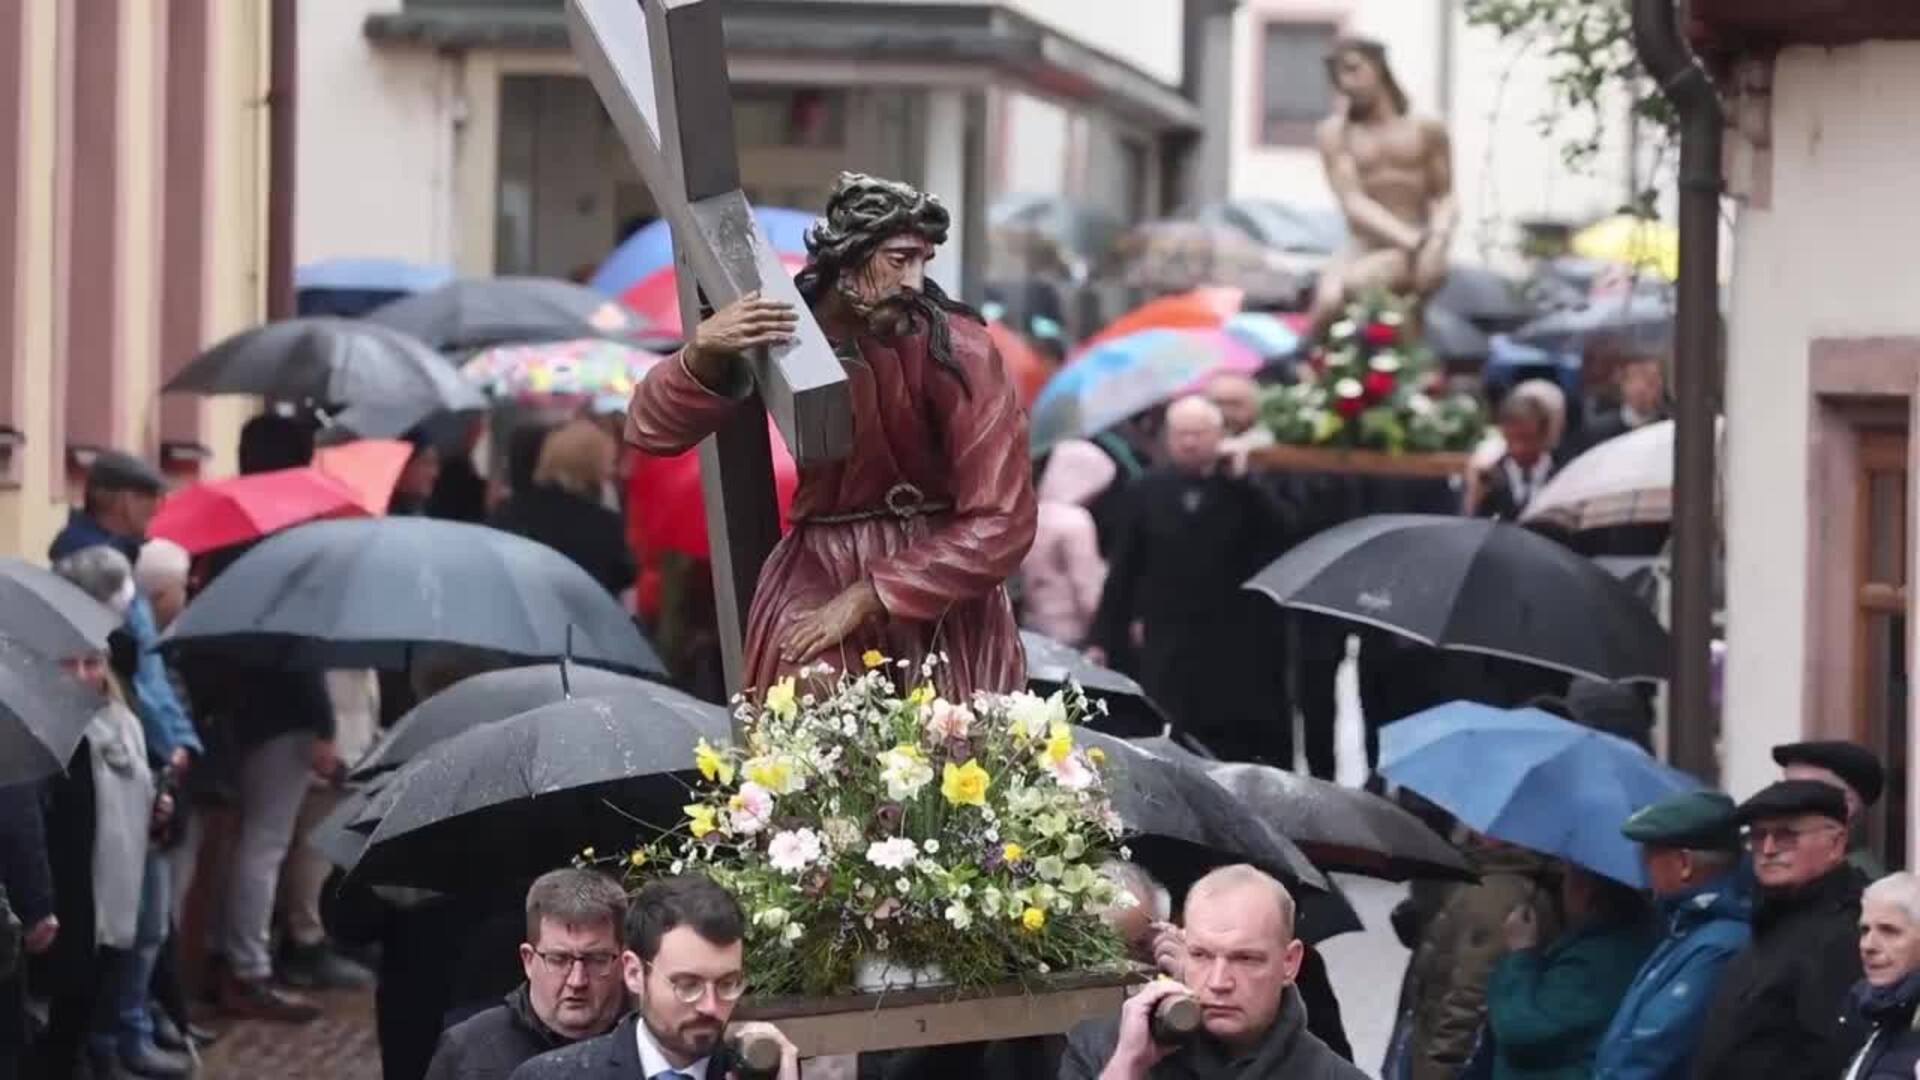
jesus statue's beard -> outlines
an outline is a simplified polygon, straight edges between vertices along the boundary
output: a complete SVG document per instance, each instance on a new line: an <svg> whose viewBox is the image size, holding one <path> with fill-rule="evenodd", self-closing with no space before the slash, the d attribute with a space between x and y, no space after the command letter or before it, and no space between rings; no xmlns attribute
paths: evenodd
<svg viewBox="0 0 1920 1080"><path fill-rule="evenodd" d="M871 334L883 340L897 339L922 330L931 330L944 322L947 313L924 291L903 286L874 301L855 296L850 289L843 294L849 306L862 320Z"/></svg>

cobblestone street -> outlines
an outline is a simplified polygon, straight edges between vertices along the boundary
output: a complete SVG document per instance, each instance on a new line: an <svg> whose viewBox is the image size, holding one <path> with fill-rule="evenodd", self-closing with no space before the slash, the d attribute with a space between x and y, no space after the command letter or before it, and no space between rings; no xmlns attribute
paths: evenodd
<svg viewBox="0 0 1920 1080"><path fill-rule="evenodd" d="M368 991L318 993L311 996L325 1009L323 1015L312 1023L298 1026L257 1021L239 1021L223 1024L223 1037L207 1052L201 1076L205 1080L379 1080L381 1072L373 1019L373 993Z"/></svg>

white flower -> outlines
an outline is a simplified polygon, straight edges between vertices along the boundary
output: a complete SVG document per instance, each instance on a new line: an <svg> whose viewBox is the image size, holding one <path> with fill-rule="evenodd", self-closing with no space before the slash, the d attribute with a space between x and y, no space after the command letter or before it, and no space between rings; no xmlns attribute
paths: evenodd
<svg viewBox="0 0 1920 1080"><path fill-rule="evenodd" d="M881 776L891 800L902 801L913 798L934 776L934 770L917 752L909 748L897 748L881 753L880 758L882 767Z"/></svg>
<svg viewBox="0 0 1920 1080"><path fill-rule="evenodd" d="M909 894L911 887L911 882L906 878L902 877L895 881L895 887L896 891L903 895Z"/></svg>
<svg viewBox="0 0 1920 1080"><path fill-rule="evenodd" d="M987 886L982 892L979 905L981 912L989 918L998 917L1003 909L1004 901L1004 895L996 886Z"/></svg>
<svg viewBox="0 0 1920 1080"><path fill-rule="evenodd" d="M896 837L887 840L875 842L869 845L866 855L869 862L884 869L893 870L905 869L913 864L917 857L917 847L910 838Z"/></svg>
<svg viewBox="0 0 1920 1080"><path fill-rule="evenodd" d="M936 699L932 705L926 727L928 731L938 742L968 738L975 719L973 711L963 705L955 705L942 699Z"/></svg>
<svg viewBox="0 0 1920 1080"><path fill-rule="evenodd" d="M985 839L990 843L997 843L1000 839L999 831L995 828L988 828L984 834Z"/></svg>
<svg viewBox="0 0 1920 1080"><path fill-rule="evenodd" d="M843 817L829 817L822 822L822 828L829 843L834 850L845 851L855 848L861 837L861 831L859 825L851 819Z"/></svg>
<svg viewBox="0 0 1920 1080"><path fill-rule="evenodd" d="M1015 729L1030 739L1042 738L1049 731L1053 720L1052 710L1048 701L1028 692L1020 692L1007 696L1007 718Z"/></svg>
<svg viewBox="0 0 1920 1080"><path fill-rule="evenodd" d="M742 835L754 835L764 828L771 818L773 809L773 796L767 789L750 780L741 785L731 802L730 826L733 832Z"/></svg>
<svg viewBox="0 0 1920 1080"><path fill-rule="evenodd" d="M822 855L822 846L820 837L813 829L801 828L776 833L769 844L768 853L769 863L779 872L796 875L819 861Z"/></svg>
<svg viewBox="0 0 1920 1080"><path fill-rule="evenodd" d="M788 925L790 914L785 908L775 907L760 911L754 915L753 921L756 925L776 930Z"/></svg>
<svg viewBox="0 0 1920 1080"><path fill-rule="evenodd" d="M957 930L966 930L971 925L972 915L964 904L957 901L948 905L944 912L944 916L953 928Z"/></svg>
<svg viewBox="0 0 1920 1080"><path fill-rule="evenodd" d="M809 762L816 773L824 775L831 773L838 765L842 757L842 749L838 746L814 748L809 755Z"/></svg>
<svg viewBox="0 0 1920 1080"><path fill-rule="evenodd" d="M782 945L790 946L799 940L804 934L803 928L797 923L789 922L782 931Z"/></svg>
<svg viewBox="0 0 1920 1080"><path fill-rule="evenodd" d="M937 854L940 849L940 844L937 838L929 838L922 844L922 850L929 855Z"/></svg>

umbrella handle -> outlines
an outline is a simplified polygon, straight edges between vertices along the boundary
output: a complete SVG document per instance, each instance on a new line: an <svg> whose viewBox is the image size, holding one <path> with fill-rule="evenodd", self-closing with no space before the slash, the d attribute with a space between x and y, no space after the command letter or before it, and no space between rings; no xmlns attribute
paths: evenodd
<svg viewBox="0 0 1920 1080"><path fill-rule="evenodd" d="M560 662L560 673L564 698L572 699L570 672L570 664L572 659L574 627L570 622L566 627L564 652Z"/></svg>

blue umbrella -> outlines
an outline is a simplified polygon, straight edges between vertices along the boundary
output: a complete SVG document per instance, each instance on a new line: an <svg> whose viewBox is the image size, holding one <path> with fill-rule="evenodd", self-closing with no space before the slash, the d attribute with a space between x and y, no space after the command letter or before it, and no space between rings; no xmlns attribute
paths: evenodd
<svg viewBox="0 0 1920 1080"><path fill-rule="evenodd" d="M337 258L302 264L295 272L295 290L338 290L410 293L427 291L449 283L454 279L453 271L447 266L418 264L399 259L385 258Z"/></svg>
<svg viewBox="0 0 1920 1080"><path fill-rule="evenodd" d="M1298 351L1302 342L1299 332L1278 316L1268 312L1243 312L1228 319L1223 328L1225 332L1239 339L1253 348L1265 359L1269 360L1293 356Z"/></svg>
<svg viewBox="0 0 1920 1080"><path fill-rule="evenodd" d="M1429 799L1484 835L1567 860L1618 881L1642 888L1646 883L1635 845L1621 834L1620 827L1631 814L1654 801L1703 787L1695 778L1664 765L1630 742L1535 709L1509 710L1458 700L1402 719L1382 729L1381 775Z"/></svg>
<svg viewBox="0 0 1920 1080"><path fill-rule="evenodd" d="M1224 331L1155 328L1104 341L1072 360L1047 382L1031 408L1030 441L1034 453L1042 452L1060 440L1094 435L1141 412L1165 403L1220 371L1254 372L1261 366L1261 355L1242 339Z"/></svg>
<svg viewBox="0 0 1920 1080"><path fill-rule="evenodd" d="M588 283L589 287L617 298L634 285L673 262L670 228L666 219L659 219L633 232L605 259ZM819 220L817 215L797 210L775 207L755 208L755 215L775 253L805 253L805 233Z"/></svg>

